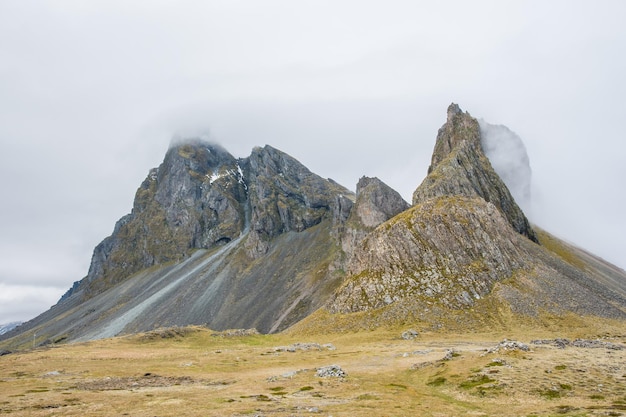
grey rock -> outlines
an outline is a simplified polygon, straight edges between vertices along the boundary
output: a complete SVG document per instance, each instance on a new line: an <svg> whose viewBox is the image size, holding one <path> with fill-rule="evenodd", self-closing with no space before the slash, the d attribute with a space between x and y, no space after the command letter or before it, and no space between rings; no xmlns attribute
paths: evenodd
<svg viewBox="0 0 626 417"><path fill-rule="evenodd" d="M419 333L416 331L412 329L410 329L408 330L403 332L401 336L403 340L412 340L418 337Z"/></svg>
<svg viewBox="0 0 626 417"><path fill-rule="evenodd" d="M454 196L477 197L495 205L503 214L513 228L519 233L536 242L537 238L526 217L517 204L503 181L494 170L489 160L484 154L481 143L481 133L478 121L467 113L463 113L457 105L452 103L448 109L448 116L447 121L439 130L427 177L415 191L413 195L413 204L416 205L437 197L448 196Z"/></svg>
<svg viewBox="0 0 626 417"><path fill-rule="evenodd" d="M399 193L394 190L377 178L370 178L365 176L360 178L357 184L356 201L354 209L354 213L360 223L367 228L374 228L398 214L406 210L410 207L408 203L403 200Z"/></svg>
<svg viewBox="0 0 626 417"><path fill-rule="evenodd" d="M249 254L256 258L268 252L272 238L280 234L291 231L299 232L318 224L325 218L335 217L341 219L349 209L341 195L351 195L350 191L332 181L324 179L313 173L292 157L270 146L254 148L246 164L248 174L250 214L250 235L246 243Z"/></svg>
<svg viewBox="0 0 626 417"><path fill-rule="evenodd" d="M486 350L486 353L496 353L502 351L523 351L527 352L530 351L529 346L521 342L507 340L505 339L497 345L493 347Z"/></svg>
<svg viewBox="0 0 626 417"><path fill-rule="evenodd" d="M73 292L80 288L88 298L104 290L133 273L154 265L180 260L188 256L193 249L206 249L221 245L237 238L243 231L245 224L246 185L238 161L220 146L192 139L185 141L173 142L159 168L152 169L136 193L132 212L118 220L112 234L95 248L87 277Z"/></svg>
<svg viewBox="0 0 626 417"><path fill-rule="evenodd" d="M386 221L408 209L410 206L401 196L401 195L379 179L366 177L365 176L360 178L357 184L356 197L354 204L350 208L350 212L345 222L345 227L341 236L342 249L349 257L364 238L375 228ZM344 202L345 207L350 203Z"/></svg>
<svg viewBox="0 0 626 417"><path fill-rule="evenodd" d="M469 199L464 197L446 198L441 197L416 206L386 223L386 227L374 230L366 237L355 251L347 266L348 274L359 279L348 279L329 305L330 310L334 312L360 311L378 308L403 300L413 299L417 302L437 301L456 308L469 305L489 293L494 283L531 261L530 257L514 243L514 232L500 212L491 204L481 199Z"/></svg>
<svg viewBox="0 0 626 417"><path fill-rule="evenodd" d="M316 376L325 378L329 377L338 378L345 378L347 375L345 371L338 365L330 365L323 367L317 368L316 372Z"/></svg>

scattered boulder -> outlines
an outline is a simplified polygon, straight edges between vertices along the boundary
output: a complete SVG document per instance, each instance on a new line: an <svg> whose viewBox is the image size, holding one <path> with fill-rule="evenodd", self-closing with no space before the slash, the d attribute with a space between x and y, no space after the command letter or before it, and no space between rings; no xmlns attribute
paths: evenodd
<svg viewBox="0 0 626 417"><path fill-rule="evenodd" d="M338 365L331 365L323 367L317 368L316 376L324 378L330 377L339 378L345 378L347 375L345 371Z"/></svg>
<svg viewBox="0 0 626 417"><path fill-rule="evenodd" d="M532 340L530 344L539 345L551 345L555 346L560 349L564 349L569 346L573 347L582 348L603 348L613 350L624 350L626 347L623 345L599 340L577 339L573 341L563 338L557 338L555 339L548 339Z"/></svg>
<svg viewBox="0 0 626 417"><path fill-rule="evenodd" d="M615 344L610 342L606 342L599 340L593 340L577 339L572 342L572 346L582 348L604 348L612 350L623 350L624 346L619 344Z"/></svg>
<svg viewBox="0 0 626 417"><path fill-rule="evenodd" d="M409 329L409 330L403 332L401 336L403 340L412 340L416 338L419 334L418 332L413 329Z"/></svg>
<svg viewBox="0 0 626 417"><path fill-rule="evenodd" d="M455 354L454 350L450 349L447 349L445 356L439 361L448 361L453 359L455 355Z"/></svg>
<svg viewBox="0 0 626 417"><path fill-rule="evenodd" d="M321 345L317 343L304 343L298 342L291 345L285 346L279 346L274 348L274 352L296 352L297 350L306 351L313 350L320 351L325 349L330 350L336 350L335 346L331 344L327 344Z"/></svg>
<svg viewBox="0 0 626 417"><path fill-rule="evenodd" d="M211 336L218 337L239 337L255 335L259 334L256 328L250 329L231 329L216 333L212 333Z"/></svg>
<svg viewBox="0 0 626 417"><path fill-rule="evenodd" d="M521 342L515 341L510 341L506 339L494 347L487 349L486 353L496 353L502 351L530 351L529 346Z"/></svg>

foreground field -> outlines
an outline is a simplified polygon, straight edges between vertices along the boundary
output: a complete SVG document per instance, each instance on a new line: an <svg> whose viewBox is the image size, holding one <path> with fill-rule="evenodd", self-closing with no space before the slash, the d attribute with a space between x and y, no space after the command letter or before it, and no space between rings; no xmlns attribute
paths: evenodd
<svg viewBox="0 0 626 417"><path fill-rule="evenodd" d="M626 414L626 355L624 335L614 332L575 342L571 334L555 335L569 340L556 340L545 335L466 334L462 335L422 334L411 340L402 339L401 331L380 331L310 336L217 334L202 328L163 329L146 334L43 349L0 356L0 414L14 416L359 416L618 416ZM328 372L329 376L319 376L316 369L337 364ZM503 342L505 336L516 340Z"/></svg>

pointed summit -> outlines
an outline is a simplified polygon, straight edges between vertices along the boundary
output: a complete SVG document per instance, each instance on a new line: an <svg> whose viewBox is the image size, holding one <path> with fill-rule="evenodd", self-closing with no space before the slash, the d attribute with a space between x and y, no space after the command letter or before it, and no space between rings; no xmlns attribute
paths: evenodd
<svg viewBox="0 0 626 417"><path fill-rule="evenodd" d="M377 327L379 322L402 324L409 322L428 323L436 327L447 326L463 330L473 325L481 326L492 318L505 319L501 312L508 311L525 318L538 317L544 310L557 315L567 311L603 317L626 317L624 286L616 285L614 290L603 284L609 276L623 276L623 272L609 272L610 267L598 260L585 256L577 257L582 252L551 237L542 231L535 232L483 152L480 127L476 120L453 103L448 109L446 123L439 129L428 175L414 193L413 207L395 216L368 233L354 248L345 266L346 278L326 307L330 313L359 313L353 317L360 328ZM318 318L325 326L334 326L335 315L329 314L329 320ZM540 236L542 245L536 244Z"/></svg>
<svg viewBox="0 0 626 417"><path fill-rule="evenodd" d="M502 213L514 229L531 240L537 242L537 238L526 217L515 201L506 185L494 170L489 160L483 151L481 140L481 131L478 121L467 112L463 113L457 104L452 103L448 108L446 123L439 129L427 177L415 191L413 195L413 204L416 205L437 197L452 196L478 197L496 206Z"/></svg>
<svg viewBox="0 0 626 417"><path fill-rule="evenodd" d="M162 164L158 168L152 169L135 194L132 212L118 220L111 236L107 237L95 248L87 277L77 286L73 287L65 297L78 288L89 298L138 271L152 266L182 259L196 249L214 247L234 239L242 233L244 226L245 185L237 160L221 146L198 139L177 139L171 143Z"/></svg>

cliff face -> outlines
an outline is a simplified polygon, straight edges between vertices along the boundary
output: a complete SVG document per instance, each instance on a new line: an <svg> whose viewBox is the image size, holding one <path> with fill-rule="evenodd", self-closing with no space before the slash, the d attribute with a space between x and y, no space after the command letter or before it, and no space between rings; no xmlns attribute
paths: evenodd
<svg viewBox="0 0 626 417"><path fill-rule="evenodd" d="M379 179L377 178L361 177L357 184L355 202L349 204L349 214L345 216L345 221L342 222L342 232L340 238L343 251L349 258L367 235L378 226L398 214L406 210L410 207L408 203L404 201L400 194Z"/></svg>
<svg viewBox="0 0 626 417"><path fill-rule="evenodd" d="M82 285L86 295L90 296L114 285L132 274L148 267L173 261L179 261L189 255L192 250L201 248L206 249L227 243L240 235L245 225L246 184L238 161L220 146L193 140L172 144L160 166L152 170L136 192L132 212L118 221L111 236L107 238L95 248L89 272Z"/></svg>
<svg viewBox="0 0 626 417"><path fill-rule="evenodd" d="M330 306L332 312L352 312L379 308L399 301L410 299L426 305L430 302L437 302L453 308L460 308L470 306L490 291L496 281L511 276L514 271L527 267L531 264L529 255L515 244L516 239L515 232L495 206L480 199L461 196L444 196L417 205L386 223L368 235L356 251L348 266L348 279Z"/></svg>
<svg viewBox="0 0 626 417"><path fill-rule="evenodd" d="M292 157L269 146L262 148L255 148L246 162L246 170L248 174L250 215L250 233L246 245L251 255L257 257L267 252L272 238L288 231L302 231L319 223L336 209L338 195L353 194L345 188L331 181L322 178L314 174Z"/></svg>

